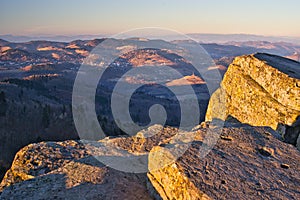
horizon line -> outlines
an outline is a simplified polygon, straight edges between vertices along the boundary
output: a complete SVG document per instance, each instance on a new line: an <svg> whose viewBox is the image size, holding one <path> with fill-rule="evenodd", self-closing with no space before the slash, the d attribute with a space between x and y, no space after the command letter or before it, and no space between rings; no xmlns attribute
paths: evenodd
<svg viewBox="0 0 300 200"><path fill-rule="evenodd" d="M67 34L50 34L46 33L30 34L22 34L4 33L0 33L0 36L6 36L25 37L55 37L62 36L66 37L81 36L111 36L119 34L117 33L81 33L75 34L77 33ZM181 33L184 35L198 35L196 34L203 35L245 35L254 36L273 37L285 37L296 38L300 38L300 36L292 35L274 35L266 34L246 33L241 33L243 32L237 33L217 33L209 32L211 33L199 32L192 32L188 33ZM157 36L161 36L176 35L175 33L173 34L167 34L155 35Z"/></svg>

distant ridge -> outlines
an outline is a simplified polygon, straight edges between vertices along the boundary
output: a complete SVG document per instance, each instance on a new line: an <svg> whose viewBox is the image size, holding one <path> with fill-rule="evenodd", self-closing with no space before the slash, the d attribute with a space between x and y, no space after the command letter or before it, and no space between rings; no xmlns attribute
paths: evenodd
<svg viewBox="0 0 300 200"><path fill-rule="evenodd" d="M207 34L195 33L191 34L186 34L186 36L178 34L174 35L168 35L152 36L151 34L139 36L148 39L161 39L169 41L176 40L186 40L190 37L195 40L202 43L217 43L240 42L258 41L277 42L287 42L300 45L300 37L278 36L268 36L249 34ZM43 40L63 42L70 42L76 40L91 40L97 38L105 38L111 35L97 34L99 35L72 35L68 36L62 35L54 35L28 36L4 35L0 35L0 38L12 42L26 42L34 40ZM133 36L128 36L129 38Z"/></svg>
<svg viewBox="0 0 300 200"><path fill-rule="evenodd" d="M1 39L0 40L0 46L4 46L9 43L8 41Z"/></svg>
<svg viewBox="0 0 300 200"><path fill-rule="evenodd" d="M78 35L70 36L58 35L40 36L25 36L7 35L0 35L0 39L6 40L12 42L26 42L40 40L52 41L63 42L70 42L76 40L91 40L97 38L103 38L107 36L103 35Z"/></svg>
<svg viewBox="0 0 300 200"><path fill-rule="evenodd" d="M300 44L300 37L296 37L278 36L265 36L261 35L245 34L187 34L194 39L198 40L199 42L212 43L218 43L237 42L241 42L258 41L277 42L287 42L295 44Z"/></svg>

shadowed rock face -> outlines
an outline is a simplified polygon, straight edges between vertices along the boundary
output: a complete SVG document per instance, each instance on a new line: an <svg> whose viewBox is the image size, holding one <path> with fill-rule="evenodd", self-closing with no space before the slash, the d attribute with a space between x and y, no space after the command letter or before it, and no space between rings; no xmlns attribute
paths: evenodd
<svg viewBox="0 0 300 200"><path fill-rule="evenodd" d="M292 78L299 79L300 79L300 71L299 62L297 62L293 60L286 59L282 57L279 56L262 53L258 53L254 55L254 57L260 60L264 61L269 65L277 69Z"/></svg>
<svg viewBox="0 0 300 200"><path fill-rule="evenodd" d="M279 131L285 139L286 142L296 145L299 134L300 99L300 63L282 57L266 54L257 53L259 54L237 57L229 67L225 75L220 87L213 95L210 101L206 117L206 121L210 121L214 118L219 118L224 120L231 115L243 123L247 123L254 126L269 126L275 130Z"/></svg>
<svg viewBox="0 0 300 200"><path fill-rule="evenodd" d="M195 136L194 141L182 157L159 169L155 169L161 162L172 157L174 152L167 149L164 145L169 144L177 145L170 141L178 134L178 129L155 126L148 130L153 136L145 139L146 134L141 133L133 137L107 138L98 142L86 141L86 145L93 146L88 151L80 141L52 142L33 144L22 149L16 156L12 167L7 173L1 184L1 199L92 199L234 199L300 199L300 193L299 187L300 181L300 154L294 146L284 143L278 139L280 136L270 128L258 127L251 127L247 125L226 123L218 142L209 154L202 159L199 154L208 130L214 132L220 128L200 128L194 132ZM128 154L143 155L147 152L150 172L142 174L136 174L121 172L104 165L93 157L95 153L99 156L104 156L109 154L121 157ZM124 154L113 152L105 152L105 147L111 145L117 147L125 152ZM156 154L159 150L160 154Z"/></svg>

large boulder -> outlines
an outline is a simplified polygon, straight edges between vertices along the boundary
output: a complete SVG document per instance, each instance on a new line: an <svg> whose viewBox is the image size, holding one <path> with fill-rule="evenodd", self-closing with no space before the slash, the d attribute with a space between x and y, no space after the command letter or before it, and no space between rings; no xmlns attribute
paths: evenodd
<svg viewBox="0 0 300 200"><path fill-rule="evenodd" d="M163 128L162 126L156 125L140 132L135 137L128 137L106 138L100 141L76 141L52 142L43 142L26 146L17 153L10 169L6 172L5 176L0 185L0 199L123 199L133 200L136 199L153 199L150 195L156 192L148 192L146 172L142 173L138 173L122 172L115 169L119 166L108 166L110 157L120 161L120 165L130 157L141 156L142 160L147 168L147 154L153 147L167 142L177 133L174 128ZM157 133L150 137L150 133ZM100 161L106 161L105 163Z"/></svg>
<svg viewBox="0 0 300 200"><path fill-rule="evenodd" d="M241 122L256 126L268 126L282 134L286 142L296 145L300 130L300 63L292 60L273 55L258 53L256 54L237 57L229 67L226 73L219 89L212 95L206 116L206 121L210 121L216 118L225 120L229 117L233 117Z"/></svg>
<svg viewBox="0 0 300 200"><path fill-rule="evenodd" d="M76 141L67 141L65 142L49 142L29 145L18 152L10 170L6 174L1 184L0 191L2 191L0 199L121 199L152 199L149 194L147 188L147 179L146 174L137 174L122 172L116 170L100 162L94 157L90 151L86 149L82 142ZM103 155L109 153L113 156L115 152L105 152L106 142L90 142L90 144L95 146L94 150Z"/></svg>

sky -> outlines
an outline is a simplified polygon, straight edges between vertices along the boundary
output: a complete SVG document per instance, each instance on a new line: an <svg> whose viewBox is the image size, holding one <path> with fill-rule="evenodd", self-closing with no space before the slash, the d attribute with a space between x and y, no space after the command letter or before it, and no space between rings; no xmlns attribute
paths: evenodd
<svg viewBox="0 0 300 200"><path fill-rule="evenodd" d="M206 33L229 34L252 34L274 36L289 36L300 37L300 0L187 0L0 0L0 34L25 35L69 35L92 34L114 34L136 28L151 27L158 27L175 30L184 33Z"/></svg>

